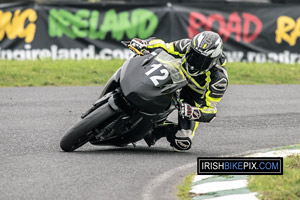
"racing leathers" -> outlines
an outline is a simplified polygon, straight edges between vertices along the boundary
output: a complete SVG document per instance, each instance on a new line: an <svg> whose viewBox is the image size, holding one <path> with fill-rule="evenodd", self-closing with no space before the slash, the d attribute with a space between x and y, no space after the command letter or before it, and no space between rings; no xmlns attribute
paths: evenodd
<svg viewBox="0 0 300 200"><path fill-rule="evenodd" d="M158 125L153 131L151 136L145 138L145 140L149 146L154 144L160 137L166 136L171 145L178 150L186 150L190 149L195 131L198 126L199 122L211 122L216 117L217 109L217 104L222 98L228 86L228 75L225 67L226 61L226 57L223 52L215 65L209 71L204 74L196 76L190 76L186 69L183 67L185 62L185 54L191 42L191 39L184 39L168 43L166 43L160 39L151 39L143 40L142 47L151 52L158 48L160 48L177 58L182 58L182 66L181 68L188 81L188 85L181 89L180 97L183 101L183 107L180 111L185 112L184 118L179 113L178 118L178 125L168 122ZM188 112L192 116L186 117Z"/></svg>

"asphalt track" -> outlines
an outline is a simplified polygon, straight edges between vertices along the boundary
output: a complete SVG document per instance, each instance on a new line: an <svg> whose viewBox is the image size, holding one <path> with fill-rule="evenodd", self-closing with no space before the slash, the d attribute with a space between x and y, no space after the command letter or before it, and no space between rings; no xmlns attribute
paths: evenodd
<svg viewBox="0 0 300 200"><path fill-rule="evenodd" d="M29 88L0 88L0 199L7 200L28 199L32 200L49 199L62 199L66 200L93 199L107 200L122 199L126 200L137 199L145 200L154 199L175 199L175 188L182 180L185 175L196 171L196 158L200 156L216 156L235 155L250 151L300 143L300 85L276 85L246 86L230 86L219 106L218 118L210 124L201 124L196 134L193 147L191 151L184 153L173 152L165 139L159 140L156 146L148 148L143 141L139 142L137 147L130 146L123 148L93 146L89 144L72 153L62 152L59 147L59 141L63 133L78 120L80 114L90 106L101 92L102 87L51 87Z"/></svg>

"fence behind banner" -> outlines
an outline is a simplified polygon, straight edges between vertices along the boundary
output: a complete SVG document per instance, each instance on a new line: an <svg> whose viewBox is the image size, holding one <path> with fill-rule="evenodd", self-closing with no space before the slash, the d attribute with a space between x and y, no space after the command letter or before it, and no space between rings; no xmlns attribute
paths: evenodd
<svg viewBox="0 0 300 200"><path fill-rule="evenodd" d="M72 3L50 4L26 3L14 3L0 4L0 37L1 59L17 59L21 60L38 59L49 57L53 59L106 59L117 58L126 59L131 53L119 42L137 37L143 39L151 37L156 37L168 42L191 37L204 30L211 30L220 34L223 39L225 51L229 62L239 61L260 62L300 63L300 47L298 39L300 35L300 18L299 14L300 4L252 3L222 2L216 3L202 2L197 3L135 4Z"/></svg>

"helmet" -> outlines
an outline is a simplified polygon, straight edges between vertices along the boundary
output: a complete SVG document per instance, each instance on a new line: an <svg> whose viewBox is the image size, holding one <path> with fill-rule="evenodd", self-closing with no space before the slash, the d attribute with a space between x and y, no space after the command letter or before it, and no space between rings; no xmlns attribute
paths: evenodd
<svg viewBox="0 0 300 200"><path fill-rule="evenodd" d="M198 34L192 38L191 42L187 51L185 55L185 61L184 66L186 69L189 75L193 76L197 76L205 73L211 69L216 63L219 58L221 57L223 49L223 43L221 38L217 33L210 31L205 31Z"/></svg>

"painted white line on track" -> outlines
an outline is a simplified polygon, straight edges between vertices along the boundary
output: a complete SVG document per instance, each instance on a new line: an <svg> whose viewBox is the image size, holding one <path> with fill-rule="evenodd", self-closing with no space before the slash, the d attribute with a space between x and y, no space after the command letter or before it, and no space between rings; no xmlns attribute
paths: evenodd
<svg viewBox="0 0 300 200"><path fill-rule="evenodd" d="M211 192L215 192L224 190L228 190L241 188L245 188L247 185L247 180L236 180L234 181L229 181L215 182L205 183L194 186L190 192L193 193L198 194L202 194Z"/></svg>
<svg viewBox="0 0 300 200"><path fill-rule="evenodd" d="M195 182L209 178L213 176L214 175L196 175L193 181L194 182Z"/></svg>
<svg viewBox="0 0 300 200"><path fill-rule="evenodd" d="M300 149L288 149L284 150L281 150L273 151L262 153L257 153L250 156L252 157L286 157L288 155L296 154L300 154Z"/></svg>
<svg viewBox="0 0 300 200"><path fill-rule="evenodd" d="M186 170L189 168L196 167L198 163L194 162L193 163L189 163L185 165L169 170L157 176L153 179L143 188L142 193L142 199L145 200L154 200L155 198L153 195L155 191L155 189L160 187L170 178L178 173L178 172Z"/></svg>
<svg viewBox="0 0 300 200"><path fill-rule="evenodd" d="M240 199L245 200L257 200L257 197L255 195L258 193L251 193L247 194L240 194L230 195L213 198L208 199L210 200L242 200Z"/></svg>

